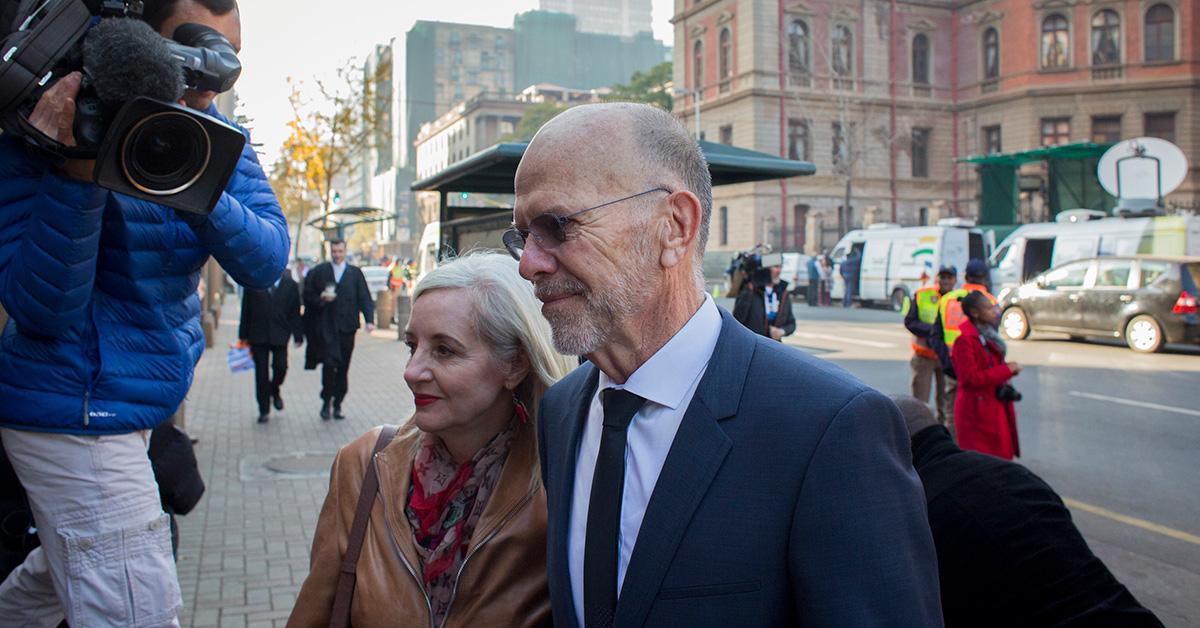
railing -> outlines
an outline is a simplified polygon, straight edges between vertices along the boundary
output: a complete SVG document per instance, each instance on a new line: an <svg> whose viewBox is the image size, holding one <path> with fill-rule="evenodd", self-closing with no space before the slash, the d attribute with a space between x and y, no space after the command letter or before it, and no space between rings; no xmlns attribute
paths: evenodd
<svg viewBox="0 0 1200 628"><path fill-rule="evenodd" d="M1110 66L1106 67L1096 67L1092 69L1092 80L1111 80L1123 78L1123 68L1120 66Z"/></svg>

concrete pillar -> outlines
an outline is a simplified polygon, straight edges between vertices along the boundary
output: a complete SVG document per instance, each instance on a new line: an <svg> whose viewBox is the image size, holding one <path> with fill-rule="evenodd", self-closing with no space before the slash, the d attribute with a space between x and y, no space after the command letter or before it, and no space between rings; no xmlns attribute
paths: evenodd
<svg viewBox="0 0 1200 628"><path fill-rule="evenodd" d="M875 223L884 222L883 211L879 206L873 205L866 207L863 214L862 227L866 228Z"/></svg>
<svg viewBox="0 0 1200 628"><path fill-rule="evenodd" d="M805 242L804 253L808 255L815 255L821 253L822 249L822 226L826 216L826 210L810 209L807 213L804 227L805 231Z"/></svg>
<svg viewBox="0 0 1200 628"><path fill-rule="evenodd" d="M939 220L949 217L952 215L945 200L933 200L928 206L928 221L929 225L936 225Z"/></svg>

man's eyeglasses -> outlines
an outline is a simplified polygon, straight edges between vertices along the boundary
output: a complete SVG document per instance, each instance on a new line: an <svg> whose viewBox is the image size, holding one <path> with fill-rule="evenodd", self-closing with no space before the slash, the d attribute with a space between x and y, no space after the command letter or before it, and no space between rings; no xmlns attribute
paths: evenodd
<svg viewBox="0 0 1200 628"><path fill-rule="evenodd" d="M652 189L574 212L565 216L549 213L542 214L531 220L528 229L520 229L515 225L503 234L502 240L505 247L515 260L520 260L528 239L532 239L541 249L555 249L567 239L565 229L568 224L576 221L576 217L587 212L659 191L670 193L667 188L657 187Z"/></svg>

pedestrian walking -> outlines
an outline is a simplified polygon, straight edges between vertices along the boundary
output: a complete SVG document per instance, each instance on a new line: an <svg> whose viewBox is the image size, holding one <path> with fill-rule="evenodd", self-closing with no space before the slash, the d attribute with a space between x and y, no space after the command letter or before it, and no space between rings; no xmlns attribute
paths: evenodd
<svg viewBox="0 0 1200 628"><path fill-rule="evenodd" d="M735 302L733 314L734 318L755 333L779 341L785 336L794 333L796 326L788 283L780 278L782 267L782 254L770 254L762 256L762 266L755 271L751 280L745 283Z"/></svg>
<svg viewBox="0 0 1200 628"><path fill-rule="evenodd" d="M321 408L320 415L323 420L346 418L341 407L348 392L348 376L357 330L361 327L360 316L365 319L367 333L374 331L374 305L365 277L360 269L346 261L346 243L340 239L329 242L331 259L312 268L305 280L303 293L305 329L309 344L305 368L312 371L318 364L322 367Z"/></svg>
<svg viewBox="0 0 1200 628"><path fill-rule="evenodd" d="M905 418L911 442L913 463L924 485L931 530L937 552L945 627L1002 628L1021 626L1119 626L1125 628L1161 628L1163 624L1123 586L1088 546L1059 495L1039 477L1021 465L959 448L922 400L902 395L893 398Z"/></svg>
<svg viewBox="0 0 1200 628"><path fill-rule="evenodd" d="M375 428L341 449L333 463L330 486L313 537L311 569L299 592L288 624L289 628L340 626L441 626L451 617L454 626L534 627L548 625L550 616L546 563L546 499L539 468L537 424L540 399L547 387L570 370L574 362L555 351L532 288L518 275L516 262L501 254L477 252L447 263L430 272L415 289L411 316L404 334L411 355L403 375L417 410L403 428Z"/></svg>
<svg viewBox="0 0 1200 628"><path fill-rule="evenodd" d="M913 336L911 346L914 352L910 360L912 396L928 403L932 386L935 392L934 399L938 421L953 431L953 425L949 419L953 414L953 409L946 407L954 404L954 396L946 396L946 379L937 354L929 344L929 338L938 313L938 306L941 296L953 290L957 282L957 269L953 266L943 266L938 271L935 284L921 288L911 298L906 298L904 304L904 325Z"/></svg>
<svg viewBox="0 0 1200 628"><path fill-rule="evenodd" d="M985 453L1009 460L1020 455L1014 402L1022 397L1009 382L1022 371L1016 362L1006 362L1007 345L996 330L998 313L985 293L974 291L962 299L962 307L968 322L960 327L961 334L955 342L951 354L958 383L954 419L959 444L964 449Z"/></svg>
<svg viewBox="0 0 1200 628"><path fill-rule="evenodd" d="M285 409L281 391L288 370L288 340L293 339L297 348L303 345L304 331L301 316L301 299L299 289L290 272L286 269L273 286L265 290L246 290L243 298L238 336L241 341L249 346L255 369L255 388L259 414L257 423L268 423L271 405L277 410Z"/></svg>
<svg viewBox="0 0 1200 628"><path fill-rule="evenodd" d="M844 286L842 308L849 308L853 306L855 296L858 290L859 284L861 264L861 256L858 250L855 249L843 260L840 266L840 274L844 281Z"/></svg>
<svg viewBox="0 0 1200 628"><path fill-rule="evenodd" d="M820 284L820 270L817 256L810 256L807 262L807 274L808 282L806 288L806 302L809 307L815 307L818 303Z"/></svg>

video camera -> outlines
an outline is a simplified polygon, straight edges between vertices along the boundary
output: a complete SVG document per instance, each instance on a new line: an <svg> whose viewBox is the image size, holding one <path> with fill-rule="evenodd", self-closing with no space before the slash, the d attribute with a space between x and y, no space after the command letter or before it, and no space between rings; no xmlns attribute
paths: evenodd
<svg viewBox="0 0 1200 628"><path fill-rule="evenodd" d="M185 211L206 215L212 210L233 173L245 144L245 136L235 127L177 103L185 89L220 93L231 89L240 74L241 66L231 43L216 30L200 24L182 24L168 41L140 20L142 0L39 0L36 8L18 13L19 26L0 43L0 128L25 140L34 152L57 164L67 159L95 159L94 181L104 188ZM84 76L76 103L73 147L59 142L36 129L29 119L37 102L55 80L77 70Z"/></svg>
<svg viewBox="0 0 1200 628"><path fill-rule="evenodd" d="M748 280L757 288L762 288L770 283L770 271L768 266L764 266L763 257L771 253L772 246L764 244L759 244L746 251L739 252L733 259L727 272L730 277L730 290L728 296L736 296Z"/></svg>

